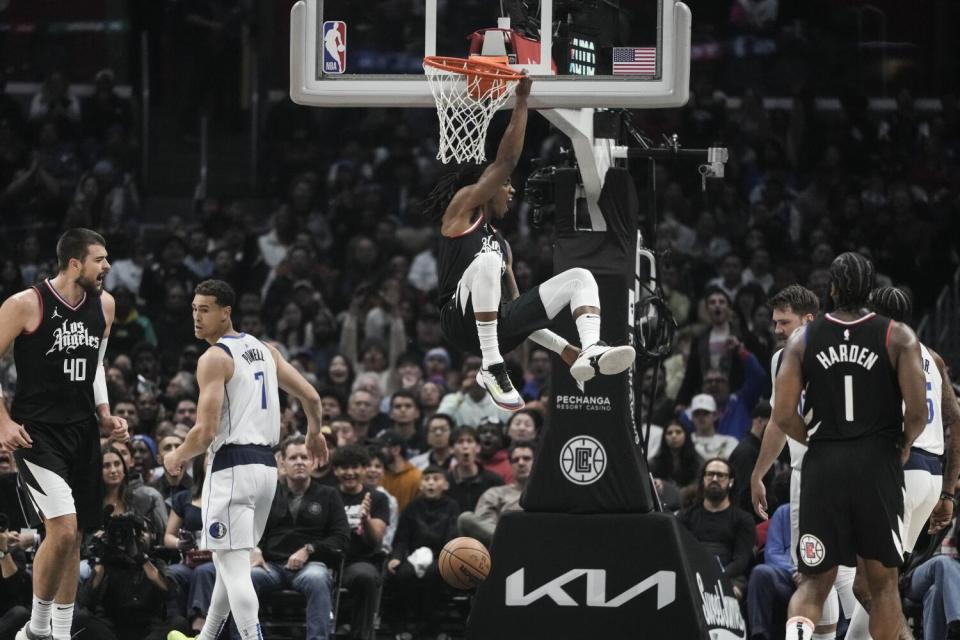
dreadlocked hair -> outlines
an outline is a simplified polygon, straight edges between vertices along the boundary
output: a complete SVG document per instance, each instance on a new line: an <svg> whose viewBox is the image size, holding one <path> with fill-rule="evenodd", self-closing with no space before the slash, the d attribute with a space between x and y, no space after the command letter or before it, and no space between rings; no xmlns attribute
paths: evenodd
<svg viewBox="0 0 960 640"><path fill-rule="evenodd" d="M423 215L432 222L440 221L454 195L462 188L476 183L487 165L469 164L455 165L452 169L440 177L436 185L423 202Z"/></svg>
<svg viewBox="0 0 960 640"><path fill-rule="evenodd" d="M875 273L873 263L861 254L853 252L845 252L834 259L830 266L830 282L835 292L835 309L840 310L858 310L866 304L870 293L874 286Z"/></svg>
<svg viewBox="0 0 960 640"><path fill-rule="evenodd" d="M908 293L896 287L888 286L875 288L870 294L868 300L868 305L871 310L896 321L910 323L912 316L912 302Z"/></svg>

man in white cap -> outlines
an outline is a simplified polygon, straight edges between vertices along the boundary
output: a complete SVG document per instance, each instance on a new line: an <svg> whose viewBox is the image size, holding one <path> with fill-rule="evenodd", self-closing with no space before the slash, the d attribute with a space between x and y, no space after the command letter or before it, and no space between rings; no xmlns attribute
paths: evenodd
<svg viewBox="0 0 960 640"><path fill-rule="evenodd" d="M705 460L717 457L727 459L738 444L738 440L731 436L716 433L717 409L716 402L710 394L698 394L692 399L689 411L695 430L691 437L698 454Z"/></svg>

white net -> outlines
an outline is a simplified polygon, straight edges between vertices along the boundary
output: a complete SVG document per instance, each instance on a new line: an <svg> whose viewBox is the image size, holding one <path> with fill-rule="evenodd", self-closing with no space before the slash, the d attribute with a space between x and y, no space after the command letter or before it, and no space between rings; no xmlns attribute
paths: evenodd
<svg viewBox="0 0 960 640"><path fill-rule="evenodd" d="M470 73L477 65L465 60L455 63L445 58L445 68L440 68L424 62L424 70L437 105L440 138L437 158L444 163L454 161L458 163L471 162L479 163L485 160L485 141L489 124L494 114L514 92L518 78L507 69L502 77L498 68L491 65L484 66L481 74Z"/></svg>

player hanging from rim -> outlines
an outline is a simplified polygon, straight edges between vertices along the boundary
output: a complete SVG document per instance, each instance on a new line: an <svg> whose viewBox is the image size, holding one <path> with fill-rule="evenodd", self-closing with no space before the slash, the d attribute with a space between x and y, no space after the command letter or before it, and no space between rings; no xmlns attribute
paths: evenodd
<svg viewBox="0 0 960 640"><path fill-rule="evenodd" d="M902 614L896 572L904 557L899 523L903 516L903 466L912 445L927 424L927 410L919 341L908 326L863 310L874 282L873 263L858 254L847 252L837 257L830 266L830 294L836 308L789 337L777 378L773 417L786 435L810 444L803 464L798 552L801 580L788 608L785 640L809 640L828 592L832 589L839 564L862 568L874 604L869 631L875 640L892 640L899 636ZM804 392L804 418L796 409Z"/></svg>
<svg viewBox="0 0 960 640"><path fill-rule="evenodd" d="M196 422L181 445L163 457L165 469L173 478L182 474L186 463L209 448L210 453L203 489L203 534L200 548L213 550L216 578L208 614L198 639L215 640L220 634L230 613L243 640L262 640L258 601L250 573L251 557L264 531L276 488L277 470L272 448L278 444L281 412L278 387L297 398L302 404L308 424L307 444L323 465L327 459L327 446L320 432L321 406L318 392L272 347L249 335L235 331L230 318L236 295L230 286L221 280L207 280L196 286L192 307L195 336L211 345L197 361L199 396ZM167 640L187 640L185 634L171 630Z"/></svg>
<svg viewBox="0 0 960 640"><path fill-rule="evenodd" d="M791 469L790 493L791 557L797 566L797 547L799 536L801 469L807 446L792 438L788 438L771 417L764 433L760 452L751 477L751 495L755 512L764 519L768 519L765 487L762 480L787 443L789 447ZM795 331L813 321L819 312L820 306L816 295L805 287L794 284L786 287L769 299L768 304L772 310L776 336L785 342ZM833 592L827 595L821 616L816 626L812 640L830 640L836 637L836 631L841 603L847 618L853 615L856 604L853 588L855 569L851 567L839 566ZM774 386L784 350L780 347L773 356L771 362L771 372ZM770 398L771 405L775 404L775 393Z"/></svg>
<svg viewBox="0 0 960 640"><path fill-rule="evenodd" d="M950 524L953 515L955 479L960 475L960 408L943 360L936 352L921 343L922 364L926 382L927 402L927 415L926 426L914 443L904 467L904 517L902 523L903 550L906 554L912 552L924 525L929 521L928 530L932 533ZM908 295L897 287L880 287L871 292L868 305L871 310L899 322L909 323L912 315L912 304ZM862 604L857 605L846 635L848 640L869 640L869 611L872 607L861 575L857 575L857 593L862 595ZM951 432L951 447L946 450L944 441L945 429ZM900 638L911 638L904 619ZM946 465L942 465L940 459L946 453Z"/></svg>
<svg viewBox="0 0 960 640"><path fill-rule="evenodd" d="M557 354L571 367L571 375L580 383L590 380L598 373L608 375L620 374L632 365L636 354L631 346L608 346L600 340L600 306L598 286L589 270L573 267L520 295L512 268L513 256L509 245L493 224L507 215L515 192L509 180L523 149L531 80L524 76L518 83L515 106L509 124L502 137L495 160L487 166L465 165L441 179L425 203L425 214L440 225L441 234L438 251L439 303L441 310L441 328L446 339L459 349L482 356L482 366L477 376L478 383L489 392L496 405L514 412L524 407L524 401L509 379L501 352L509 352L529 338ZM579 334L582 351L546 328L566 306L571 310Z"/></svg>
<svg viewBox="0 0 960 640"><path fill-rule="evenodd" d="M0 449L15 451L22 501L31 524L44 523L45 535L33 563L33 602L30 620L16 635L16 640L69 640L78 581L80 543L84 531L100 528L103 519L100 438L101 431L116 440L127 440L127 421L111 415L103 364L107 341L115 312L115 301L103 288L104 278L110 269L104 237L92 230L77 228L66 231L57 242L58 275L8 298L0 308L0 353L5 353L12 342L18 375L18 387L9 417L0 397Z"/></svg>

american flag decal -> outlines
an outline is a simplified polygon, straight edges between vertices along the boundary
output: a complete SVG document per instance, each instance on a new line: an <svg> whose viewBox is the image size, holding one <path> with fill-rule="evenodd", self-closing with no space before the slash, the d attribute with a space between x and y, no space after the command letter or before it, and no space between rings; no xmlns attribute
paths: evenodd
<svg viewBox="0 0 960 640"><path fill-rule="evenodd" d="M656 71L656 47L613 47L613 66L612 71L614 75L632 74L641 75L654 75Z"/></svg>

